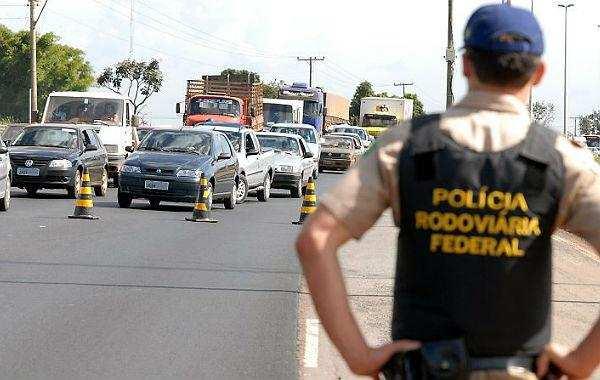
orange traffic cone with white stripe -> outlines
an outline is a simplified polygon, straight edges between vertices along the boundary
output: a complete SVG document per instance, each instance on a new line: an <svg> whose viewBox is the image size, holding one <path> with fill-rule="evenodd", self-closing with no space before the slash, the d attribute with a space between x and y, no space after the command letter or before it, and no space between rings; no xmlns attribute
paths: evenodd
<svg viewBox="0 0 600 380"><path fill-rule="evenodd" d="M85 168L82 175L82 183L76 199L75 204L74 214L67 217L73 219L82 219L95 220L100 218L92 214L93 204L93 192L90 181L90 177L89 172L87 168Z"/></svg>
<svg viewBox="0 0 600 380"><path fill-rule="evenodd" d="M300 209L300 216L298 221L293 221L292 224L298 225L302 225L308 216L316 210L317 200L315 183L312 177L310 177L306 187L306 190L303 199L302 205Z"/></svg>
<svg viewBox="0 0 600 380"><path fill-rule="evenodd" d="M200 180L200 184L197 199L193 212L192 217L186 219L187 221L198 222L213 223L217 223L218 221L210 218L211 212L211 205L206 203L210 195L210 191L208 187L208 181L202 172Z"/></svg>

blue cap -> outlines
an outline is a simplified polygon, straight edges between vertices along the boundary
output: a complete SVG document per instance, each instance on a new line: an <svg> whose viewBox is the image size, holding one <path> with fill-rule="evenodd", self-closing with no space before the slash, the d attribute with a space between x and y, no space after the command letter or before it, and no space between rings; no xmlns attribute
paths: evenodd
<svg viewBox="0 0 600 380"><path fill-rule="evenodd" d="M468 21L464 35L464 47L499 53L528 53L540 56L544 53L544 40L542 30L535 16L527 10L502 4L484 6L475 11Z"/></svg>

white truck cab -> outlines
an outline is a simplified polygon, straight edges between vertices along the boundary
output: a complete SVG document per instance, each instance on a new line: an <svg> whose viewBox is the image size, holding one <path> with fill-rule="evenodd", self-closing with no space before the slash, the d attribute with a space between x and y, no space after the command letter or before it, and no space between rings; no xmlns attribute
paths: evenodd
<svg viewBox="0 0 600 380"><path fill-rule="evenodd" d="M118 172L128 154L126 147L131 146L136 147L139 142L136 129L139 123L138 117L133 114L134 107L132 102L128 97L116 94L97 92L52 92L47 100L42 120L43 124L80 124L93 125L99 135L100 139L108 154L108 174L116 183L118 176Z"/></svg>

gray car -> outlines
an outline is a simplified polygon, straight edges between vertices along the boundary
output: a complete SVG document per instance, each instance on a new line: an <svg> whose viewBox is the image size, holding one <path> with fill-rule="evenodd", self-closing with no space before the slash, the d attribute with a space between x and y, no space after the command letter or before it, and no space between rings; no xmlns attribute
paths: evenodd
<svg viewBox="0 0 600 380"><path fill-rule="evenodd" d="M10 208L11 182L11 165L9 157L8 150L3 142L0 139L0 211L6 211Z"/></svg>

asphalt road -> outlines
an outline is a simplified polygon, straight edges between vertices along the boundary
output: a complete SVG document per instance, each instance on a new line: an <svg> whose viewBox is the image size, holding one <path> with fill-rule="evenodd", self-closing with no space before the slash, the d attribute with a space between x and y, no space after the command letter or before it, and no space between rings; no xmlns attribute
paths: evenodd
<svg viewBox="0 0 600 380"><path fill-rule="evenodd" d="M95 221L70 220L65 217L73 212L73 202L59 191L43 191L35 198L28 198L24 192L15 189L11 211L0 215L0 378L88 379L105 378L246 378L277 379L298 377L297 349L299 268L292 246L299 227L289 224L298 217L299 200L288 198L285 192L276 192L267 204L252 199L230 211L217 204L212 216L219 220L218 224L199 224L183 221L191 212L191 205L166 204L152 211L146 201L134 201L133 209L119 209L116 203L116 190L111 188L106 198L96 198L93 212L102 219ZM338 178L339 174L324 174L318 180L318 193L322 193Z"/></svg>

